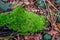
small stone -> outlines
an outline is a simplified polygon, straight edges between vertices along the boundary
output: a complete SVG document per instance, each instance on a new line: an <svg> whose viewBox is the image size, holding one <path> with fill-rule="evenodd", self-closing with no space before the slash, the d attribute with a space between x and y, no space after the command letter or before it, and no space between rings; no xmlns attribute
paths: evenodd
<svg viewBox="0 0 60 40"><path fill-rule="evenodd" d="M5 11L12 5L9 3L5 3L1 1L0 2L0 8L4 11Z"/></svg>
<svg viewBox="0 0 60 40"><path fill-rule="evenodd" d="M43 36L43 40L51 40L51 38L52 38L50 34L46 34Z"/></svg>
<svg viewBox="0 0 60 40"><path fill-rule="evenodd" d="M59 23L60 21L60 17L59 15L57 20L58 20Z"/></svg>
<svg viewBox="0 0 60 40"><path fill-rule="evenodd" d="M3 0L1 1L7 2L9 0Z"/></svg>
<svg viewBox="0 0 60 40"><path fill-rule="evenodd" d="M36 5L43 9L47 8L46 7L46 6L43 0L37 0L37 1Z"/></svg>
<svg viewBox="0 0 60 40"><path fill-rule="evenodd" d="M55 4L56 3L60 4L60 0L55 0Z"/></svg>

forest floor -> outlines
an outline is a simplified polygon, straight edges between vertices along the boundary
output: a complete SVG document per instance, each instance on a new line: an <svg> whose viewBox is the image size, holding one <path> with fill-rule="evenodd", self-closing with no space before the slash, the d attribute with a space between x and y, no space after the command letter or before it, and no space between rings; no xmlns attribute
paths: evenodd
<svg viewBox="0 0 60 40"><path fill-rule="evenodd" d="M11 2L8 2L13 4L12 8L14 8L16 6L20 5L24 5L24 6L26 10L34 12L39 15L43 15L46 16L47 20L47 22L48 20L50 24L47 28L43 29L48 32L47 33L48 34L51 36L51 40L60 40L60 20L59 16L60 18L59 12L60 14L60 3L57 3L53 0L43 0L45 5L46 4L47 4L46 7L47 8L42 8L38 5L36 5L37 0L15 0L17 1L13 0L8 0ZM42 40L43 36L46 34L46 32L42 31L44 32L39 32L34 34L28 35L25 36L21 35L18 34L13 37L14 36L10 37L1 37L0 40L38 40ZM50 36L45 36L48 38ZM41 3L42 5L44 4L42 3ZM1 13L2 11L3 10L0 11ZM9 12L8 10L7 14ZM59 1L60 0L58 0L58 1ZM5 11L4 10L4 12L5 12ZM38 25L37 24L37 26L38 26ZM9 39L7 39L7 38L8 38Z"/></svg>

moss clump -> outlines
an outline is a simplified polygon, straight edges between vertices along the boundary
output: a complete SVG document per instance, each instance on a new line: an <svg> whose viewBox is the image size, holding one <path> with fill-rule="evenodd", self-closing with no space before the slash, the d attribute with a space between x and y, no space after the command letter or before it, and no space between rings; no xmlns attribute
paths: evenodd
<svg viewBox="0 0 60 40"><path fill-rule="evenodd" d="M9 29L12 29L21 33L20 34L25 35L25 34L30 34L30 33L33 33L44 29L43 28L47 27L48 23L46 22L46 18L43 16L42 15L38 15L32 12L30 12L24 9L23 6L18 6L16 8L14 8L14 10L10 14L0 14L0 20L1 20L1 23L0 23L1 25L3 24L9 24L7 25ZM4 17L2 18L1 15ZM1 24L1 23L3 23ZM3 22L4 21L4 22Z"/></svg>

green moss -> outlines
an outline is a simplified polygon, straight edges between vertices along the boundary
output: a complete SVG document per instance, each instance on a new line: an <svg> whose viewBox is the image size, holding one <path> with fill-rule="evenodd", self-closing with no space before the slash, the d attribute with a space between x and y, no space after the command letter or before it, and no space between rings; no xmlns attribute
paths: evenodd
<svg viewBox="0 0 60 40"><path fill-rule="evenodd" d="M15 8L14 9L10 14L2 14L4 15L0 14L0 15L4 16L2 20L2 17L0 17L1 22L3 25L5 23L10 25L7 25L9 29L12 29L16 31L21 32L19 33L23 35L32 33L42 30L44 30L42 29L48 26L48 22L47 24L46 19L44 16L35 14L34 12L30 12L24 9L23 6L18 6ZM4 23L3 22L4 20Z"/></svg>
<svg viewBox="0 0 60 40"><path fill-rule="evenodd" d="M4 25L5 23L5 19L6 21L7 15L5 13L1 13L0 16L0 26Z"/></svg>

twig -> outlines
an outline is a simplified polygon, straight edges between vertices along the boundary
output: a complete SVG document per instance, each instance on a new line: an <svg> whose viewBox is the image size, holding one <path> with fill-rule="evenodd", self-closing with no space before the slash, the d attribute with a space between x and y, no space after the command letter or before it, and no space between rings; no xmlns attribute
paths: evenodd
<svg viewBox="0 0 60 40"><path fill-rule="evenodd" d="M55 38L55 35L53 35L52 40L56 39Z"/></svg>
<svg viewBox="0 0 60 40"><path fill-rule="evenodd" d="M47 1L48 3L58 11L60 11L48 0Z"/></svg>

